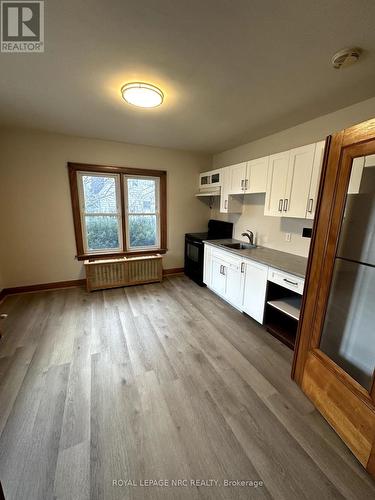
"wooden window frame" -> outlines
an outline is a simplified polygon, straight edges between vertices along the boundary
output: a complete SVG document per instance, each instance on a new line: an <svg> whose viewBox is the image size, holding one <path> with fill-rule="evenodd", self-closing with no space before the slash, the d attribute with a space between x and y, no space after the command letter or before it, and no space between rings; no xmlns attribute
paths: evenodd
<svg viewBox="0 0 375 500"><path fill-rule="evenodd" d="M67 166L68 168L72 207L73 218L77 252L76 257L79 260L107 258L135 255L152 255L157 253L164 254L167 252L167 220L166 171L123 167L98 165L68 162ZM121 227L123 251L109 252L100 253L96 252L89 253L85 251L83 236L83 229L81 219L81 212L78 179L78 172L96 173L105 174L118 174L120 178ZM124 183L127 176L159 177L160 242L159 248L145 249L130 251L127 250L127 239L126 217L124 189Z"/></svg>

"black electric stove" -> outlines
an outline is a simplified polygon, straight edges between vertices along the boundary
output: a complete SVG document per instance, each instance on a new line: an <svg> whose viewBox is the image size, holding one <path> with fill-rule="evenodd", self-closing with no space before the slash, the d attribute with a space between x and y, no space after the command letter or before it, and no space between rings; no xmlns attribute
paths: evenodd
<svg viewBox="0 0 375 500"><path fill-rule="evenodd" d="M185 234L185 258L184 273L201 286L205 286L203 282L204 249L203 240L210 240L232 238L233 228L233 223L211 219L208 223L208 231L201 233L189 233Z"/></svg>

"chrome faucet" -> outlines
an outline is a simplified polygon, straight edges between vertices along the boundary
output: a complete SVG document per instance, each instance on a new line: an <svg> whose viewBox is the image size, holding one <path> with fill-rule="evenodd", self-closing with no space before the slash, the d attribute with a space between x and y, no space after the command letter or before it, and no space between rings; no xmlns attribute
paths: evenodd
<svg viewBox="0 0 375 500"><path fill-rule="evenodd" d="M242 233L241 236L245 236L249 238L249 243L252 245L254 245L254 233L252 231L248 230L245 231L247 232Z"/></svg>

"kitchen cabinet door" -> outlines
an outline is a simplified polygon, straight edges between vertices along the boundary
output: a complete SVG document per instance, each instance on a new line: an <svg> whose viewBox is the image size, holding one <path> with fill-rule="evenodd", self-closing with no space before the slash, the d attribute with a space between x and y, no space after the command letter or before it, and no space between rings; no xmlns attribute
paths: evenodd
<svg viewBox="0 0 375 500"><path fill-rule="evenodd" d="M243 274L240 270L244 268L239 258L238 264L231 264L225 267L224 272L226 276L226 291L225 298L233 305L238 308L242 310L243 283Z"/></svg>
<svg viewBox="0 0 375 500"><path fill-rule="evenodd" d="M246 173L247 163L243 162L238 164L232 165L229 168L230 175L229 178L229 194L242 194L244 191L244 186L246 177Z"/></svg>
<svg viewBox="0 0 375 500"><path fill-rule="evenodd" d="M211 265L210 288L223 297L225 297L226 291L226 285L227 277L225 273L225 262L213 256L211 260Z"/></svg>
<svg viewBox="0 0 375 500"><path fill-rule="evenodd" d="M247 164L247 173L245 181L245 193L262 193L266 192L267 184L267 176L269 161L269 156L249 161Z"/></svg>
<svg viewBox="0 0 375 500"><path fill-rule="evenodd" d="M243 262L245 267L244 278L243 301L242 307L243 311L257 321L262 324L263 322L265 303L267 283L268 267L258 263L250 261Z"/></svg>
<svg viewBox="0 0 375 500"><path fill-rule="evenodd" d="M204 258L203 277L203 281L209 288L211 285L211 270L212 250L212 246L210 245L204 244Z"/></svg>
<svg viewBox="0 0 375 500"><path fill-rule="evenodd" d="M308 199L314 160L315 144L309 145L293 149L290 152L286 188L282 214L286 217L306 218L306 208Z"/></svg>
<svg viewBox="0 0 375 500"><path fill-rule="evenodd" d="M307 204L306 218L310 219L314 219L315 215L316 205L319 187L320 178L323 161L325 146L325 141L321 141L316 144L313 167L310 186L309 192L309 196Z"/></svg>
<svg viewBox="0 0 375 500"><path fill-rule="evenodd" d="M243 204L241 196L230 195L230 167L226 167L222 169L221 177L222 181L220 200L220 213L242 213Z"/></svg>
<svg viewBox="0 0 375 500"><path fill-rule="evenodd" d="M222 181L220 197L220 213L228 213L228 201L229 197L230 179L230 173L229 171L230 167L226 167L222 169Z"/></svg>
<svg viewBox="0 0 375 500"><path fill-rule="evenodd" d="M280 153L270 156L269 159L266 194L265 203L264 214L271 216L282 216L286 187L290 154L290 150L286 152Z"/></svg>

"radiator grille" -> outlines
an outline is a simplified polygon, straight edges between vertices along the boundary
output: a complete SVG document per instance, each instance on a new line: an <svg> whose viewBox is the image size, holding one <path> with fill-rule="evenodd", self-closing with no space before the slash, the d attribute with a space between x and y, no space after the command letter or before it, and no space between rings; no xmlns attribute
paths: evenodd
<svg viewBox="0 0 375 500"><path fill-rule="evenodd" d="M87 288L89 291L99 289L111 288L130 285L150 282L161 281L162 277L162 264L160 254L155 256L126 258L120 259L91 261L85 261L85 265L87 282Z"/></svg>

